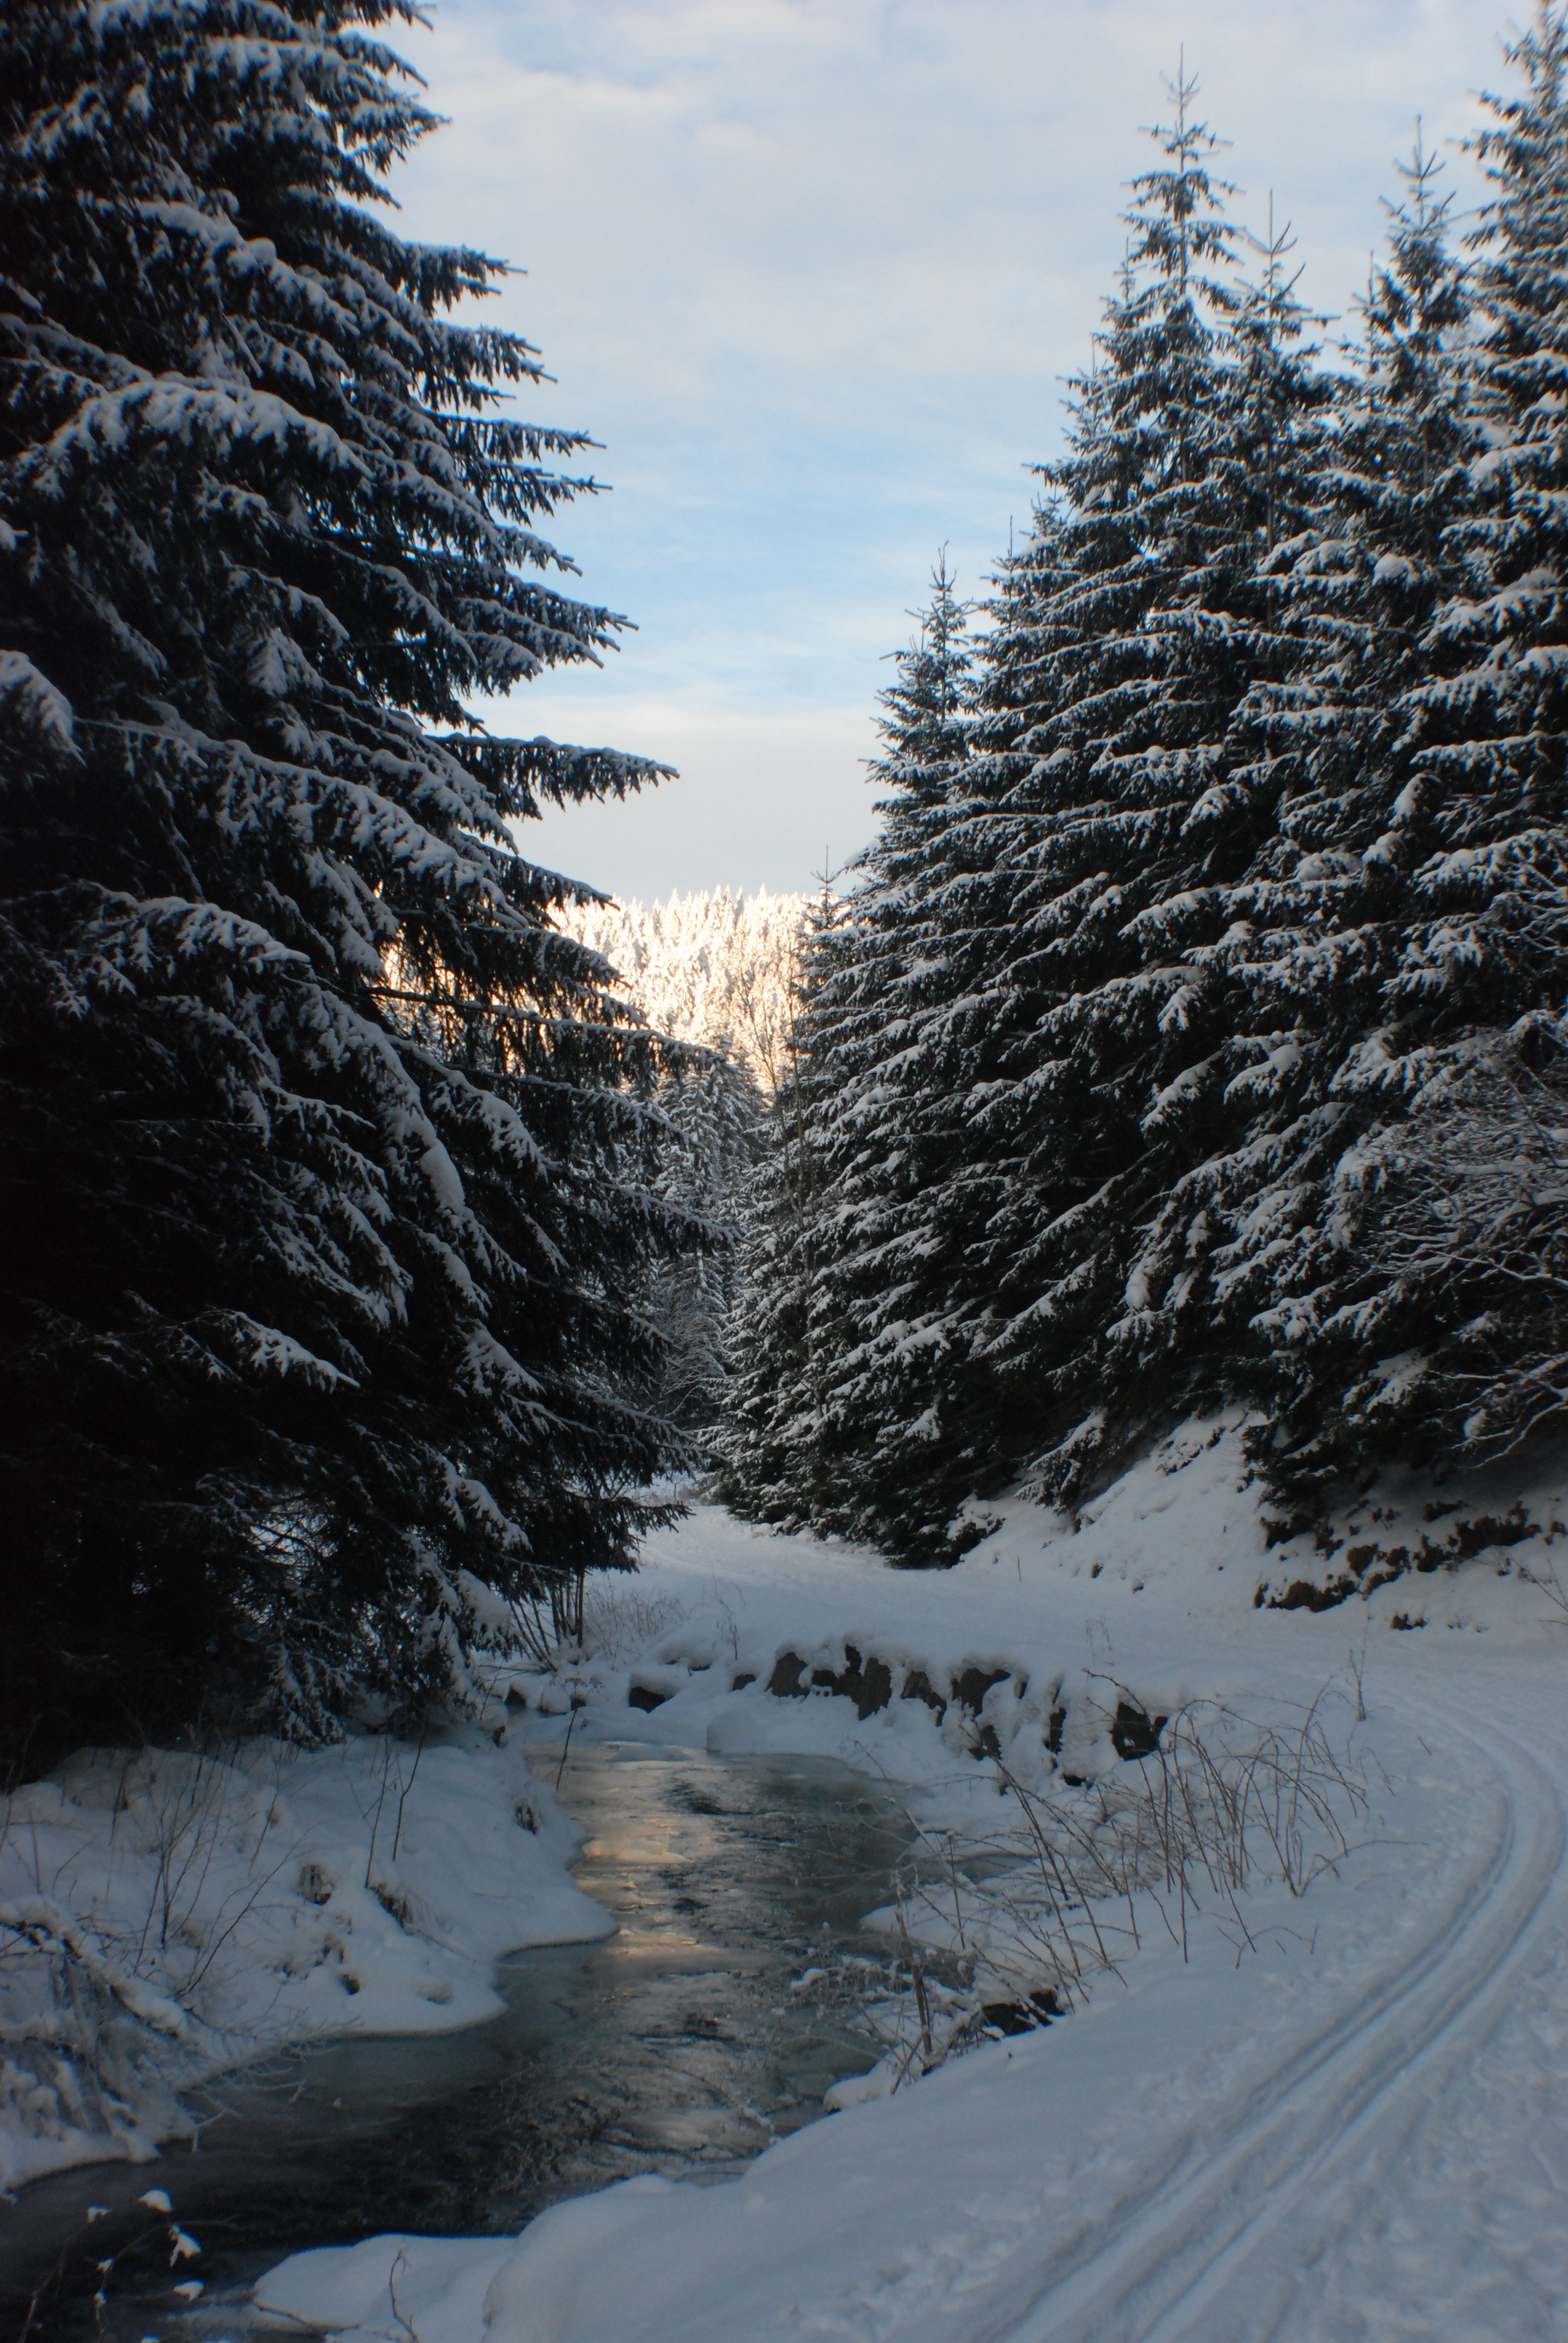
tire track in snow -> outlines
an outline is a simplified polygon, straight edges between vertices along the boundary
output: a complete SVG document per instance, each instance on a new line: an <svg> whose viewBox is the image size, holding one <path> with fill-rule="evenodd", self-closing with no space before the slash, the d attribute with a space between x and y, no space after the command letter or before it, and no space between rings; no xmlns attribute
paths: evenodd
<svg viewBox="0 0 1568 2343"><path fill-rule="evenodd" d="M1464 1726L1451 1725L1500 1779L1504 1825L1496 1848L1440 1929L1402 1969L1257 2086L1198 2168L1171 2174L1099 2228L1026 2309L983 2328L989 2343L1171 2343L1192 2332L1207 2306L1333 2166L1362 2155L1379 2120L1395 2120L1445 2051L1457 2057L1473 2028L1454 2038L1460 2021L1473 2006L1503 1996L1535 1916L1561 1874L1568 1827L1557 1785L1531 1755L1499 1730L1487 1744Z"/></svg>
<svg viewBox="0 0 1568 2343"><path fill-rule="evenodd" d="M1491 1744L1449 1719L1450 1731L1466 1741L1503 1783L1506 1799L1505 1863L1487 1910L1433 1976L1427 1972L1427 1991L1402 2045L1396 2036L1392 2058L1383 2045L1350 2091L1343 2092L1328 2127L1314 2120L1266 2199L1239 2231L1223 2240L1150 2325L1134 2328L1143 2343L1168 2343L1192 2331L1192 2323L1277 2230L1305 2210L1317 2244L1343 2234L1344 2216L1321 2204L1331 2192L1341 2206L1348 2185L1382 2137L1396 2147L1381 2172L1381 2194L1400 2188L1399 2149L1406 2148L1433 2101L1442 2071L1465 2060L1476 2040L1490 2033L1513 2000L1514 1971L1528 1959L1533 1923L1561 1875L1568 1829L1558 1785L1533 1756L1497 1727ZM1265 2329L1250 2323L1251 2335L1276 2332L1277 2319Z"/></svg>

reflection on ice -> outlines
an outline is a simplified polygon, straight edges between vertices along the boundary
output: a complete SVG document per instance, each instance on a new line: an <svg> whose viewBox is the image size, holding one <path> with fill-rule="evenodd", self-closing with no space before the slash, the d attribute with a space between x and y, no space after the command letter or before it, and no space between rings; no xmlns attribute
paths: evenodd
<svg viewBox="0 0 1568 2343"><path fill-rule="evenodd" d="M561 1796L589 1834L575 1876L618 1920L618 1933L596 1944L532 1949L508 1957L498 1976L506 2012L486 2026L440 2036L347 2039L267 2063L210 2087L196 2150L173 2150L155 2167L184 2225L201 2238L206 2292L189 2312L176 2303L156 2248L123 2263L105 2314L107 2343L134 2343L155 2328L170 2341L237 2333L248 2281L292 2249L395 2229L473 2235L514 2233L542 2206L637 2172L722 2174L818 2114L831 2081L871 2064L871 2046L789 1986L809 1953L854 1939L861 1914L881 1902L908 1832L894 1797L829 1759L723 1759L695 1752L604 1744L571 1751ZM126 2238L148 2167L97 2167L40 2182L0 2217L0 2295L8 2308L25 2298L66 2247L65 2282L35 2336L95 2337L89 2270ZM110 2208L73 2246L90 2204ZM553 1778L560 1752L540 1749L538 1768Z"/></svg>

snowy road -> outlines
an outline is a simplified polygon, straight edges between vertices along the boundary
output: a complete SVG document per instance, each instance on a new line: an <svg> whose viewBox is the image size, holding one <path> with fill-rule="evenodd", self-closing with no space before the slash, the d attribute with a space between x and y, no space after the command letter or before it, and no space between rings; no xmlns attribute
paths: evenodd
<svg viewBox="0 0 1568 2343"><path fill-rule="evenodd" d="M1503 2237L1485 2235L1509 2159L1509 2096L1539 2078L1537 2022L1558 2042L1564 2018L1561 1952L1568 1920L1563 1765L1549 1770L1500 1726L1483 1735L1447 1719L1449 1733L1468 1741L1479 1774L1495 1782L1498 1834L1492 1852L1405 1966L1266 2078L1213 2137L1173 2141L1169 2175L1117 2207L1082 2253L1064 2256L1021 2318L1009 2308L973 2332L994 2343L1174 2343L1174 2338L1340 2338L1365 2333L1562 2335L1561 2324L1542 2324L1539 2289L1514 2283ZM1538 2136L1523 2159L1543 2218L1528 2240L1534 2253L1552 2247L1568 2211L1568 2125L1558 2116L1559 2162L1547 2162ZM1400 2247L1419 2242L1411 2268ZM1456 2218L1463 2248L1451 2250Z"/></svg>

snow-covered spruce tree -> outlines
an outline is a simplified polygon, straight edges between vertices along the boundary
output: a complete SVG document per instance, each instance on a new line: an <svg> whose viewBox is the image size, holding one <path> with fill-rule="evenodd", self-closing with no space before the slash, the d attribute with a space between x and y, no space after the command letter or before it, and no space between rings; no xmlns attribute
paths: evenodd
<svg viewBox="0 0 1568 2343"><path fill-rule="evenodd" d="M17 0L0 21L0 691L3 695L5 1287L0 1307L9 1729L135 1731L187 1715L206 1681L319 1729L368 1685L407 1706L461 1676L466 1574L505 1593L626 1556L672 1437L635 1397L654 1369L658 1338L628 1302L679 1219L641 1183L647 1045L618 1027L596 957L551 929L562 888L518 854L511 826L540 800L624 791L657 770L631 757L487 739L464 701L602 651L619 621L565 597L537 522L583 485L560 469L586 442L502 418L497 405L538 371L526 343L449 316L499 272L483 255L400 242L377 216L386 172L432 124L375 28L417 16L411 0L152 0L109 10L77 0Z"/></svg>
<svg viewBox="0 0 1568 2343"><path fill-rule="evenodd" d="M1433 617L1463 586L1454 526L1472 493L1465 458L1476 447L1465 362L1468 308L1464 270L1452 250L1437 166L1417 141L1403 205L1392 208L1387 259L1371 278L1358 367L1340 384L1307 528L1277 542L1261 566L1286 599L1296 658L1285 677L1259 679L1239 712L1236 737L1251 732L1275 780L1276 822L1244 880L1230 891L1225 933L1191 953L1207 986L1221 990L1229 1040L1218 1062L1227 1096L1246 1118L1239 1138L1189 1168L1151 1225L1134 1269L1143 1305L1121 1328L1129 1351L1161 1356L1187 1349L1191 1327L1219 1352L1227 1384L1263 1403L1258 1448L1277 1478L1312 1469L1300 1436L1322 1381L1356 1375L1371 1322L1359 1316L1377 1281L1350 1240L1358 1198L1371 1205L1377 1182L1362 1151L1369 1128L1404 1107L1352 1071L1368 1044L1389 1031L1387 990L1417 919L1390 835L1429 720L1420 710Z"/></svg>
<svg viewBox="0 0 1568 2343"><path fill-rule="evenodd" d="M869 777L881 790L879 833L865 855L822 970L809 1035L824 1080L816 1144L828 1230L811 1329L822 1395L819 1504L827 1503L826 1525L879 1540L907 1563L949 1562L957 1556L936 1492L983 1477L993 1455L991 1421L965 1412L947 1328L975 1224L984 1218L952 1111L953 1022L976 977L972 940L990 932L983 904L989 873L971 868L951 814L963 799L972 706L973 641L943 555L917 639L898 657L896 680L881 697L880 749Z"/></svg>
<svg viewBox="0 0 1568 2343"><path fill-rule="evenodd" d="M809 1314L809 1382L819 1399L809 1440L779 1444L780 1472L798 1474L797 1506L819 1526L879 1538L907 1562L954 1559L940 1492L983 1475L993 1456L991 1420L968 1414L958 1396L946 1323L977 1217L973 1168L963 1164L950 1074L953 1022L974 980L970 936L990 931L974 915L986 874L970 870L950 821L967 756L972 656L967 618L943 559L933 577L933 598L882 702L881 748L869 776L883 790L879 836L861 859L850 893L814 953L800 1041L809 1071L804 1133L822 1233Z"/></svg>
<svg viewBox="0 0 1568 2343"><path fill-rule="evenodd" d="M1001 1190L971 1249L970 1341L994 1385L1009 1442L1033 1445L1039 1486L1069 1501L1101 1452L1109 1426L1138 1410L1146 1369L1161 1404L1171 1398L1170 1367L1126 1339L1145 1303L1134 1270L1144 1226L1176 1181L1241 1120L1225 1090L1226 1002L1193 952L1230 927L1229 895L1271 832L1282 776L1237 717L1259 679L1288 673L1294 657L1289 611L1259 559L1304 525L1320 428L1321 387L1301 346L1305 320L1282 265L1288 239L1271 236L1257 285L1238 285L1212 156L1219 143L1190 113L1193 85L1180 82L1159 167L1135 181L1127 264L1072 415L1067 456L1044 474L1050 498L999 604L986 651L971 779L977 820L994 835L993 863L1006 878L964 1104L972 1161L1002 1169ZM1212 1370L1199 1342L1182 1370L1199 1384Z"/></svg>
<svg viewBox="0 0 1568 2343"><path fill-rule="evenodd" d="M1367 874L1317 946L1318 962L1368 960L1378 980L1365 1013L1347 1021L1328 1098L1340 1112L1332 1144L1308 1156L1272 1312L1270 1403L1280 1428L1269 1461L1277 1480L1309 1487L1391 1452L1480 1462L1503 1453L1533 1428L1563 1417L1567 1393L1557 1159L1568 1101L1564 995L1568 985L1568 613L1562 582L1568 559L1568 22L1546 6L1507 54L1523 80L1515 96L1487 100L1491 121L1474 142L1493 186L1478 236L1464 386L1471 410L1461 493L1442 496L1435 555L1394 533L1387 566L1412 563L1417 594L1441 587L1420 640L1421 672L1396 697L1397 733L1373 768L1347 846ZM1440 407L1437 480L1442 490L1450 424ZM1424 429L1406 462L1432 478ZM1511 1164L1514 1192L1508 1211L1498 1203ZM1254 1247L1246 1231L1236 1249L1247 1270ZM1433 1244L1434 1211L1450 1243Z"/></svg>

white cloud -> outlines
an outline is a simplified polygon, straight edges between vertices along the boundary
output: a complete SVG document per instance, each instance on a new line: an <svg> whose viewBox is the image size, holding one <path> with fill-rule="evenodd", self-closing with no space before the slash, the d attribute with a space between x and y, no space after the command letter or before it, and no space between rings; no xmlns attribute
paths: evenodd
<svg viewBox="0 0 1568 2343"><path fill-rule="evenodd" d="M679 777L625 802L550 809L523 830L519 842L530 860L588 881L617 899L650 900L678 891L729 886L743 891L807 891L824 870L836 870L868 841L873 828L873 793L863 765L875 745L868 710L784 709L765 716L702 709L683 701L642 701L615 697L612 738L621 747L645 749L677 766ZM558 736L578 737L566 723L549 727Z"/></svg>

